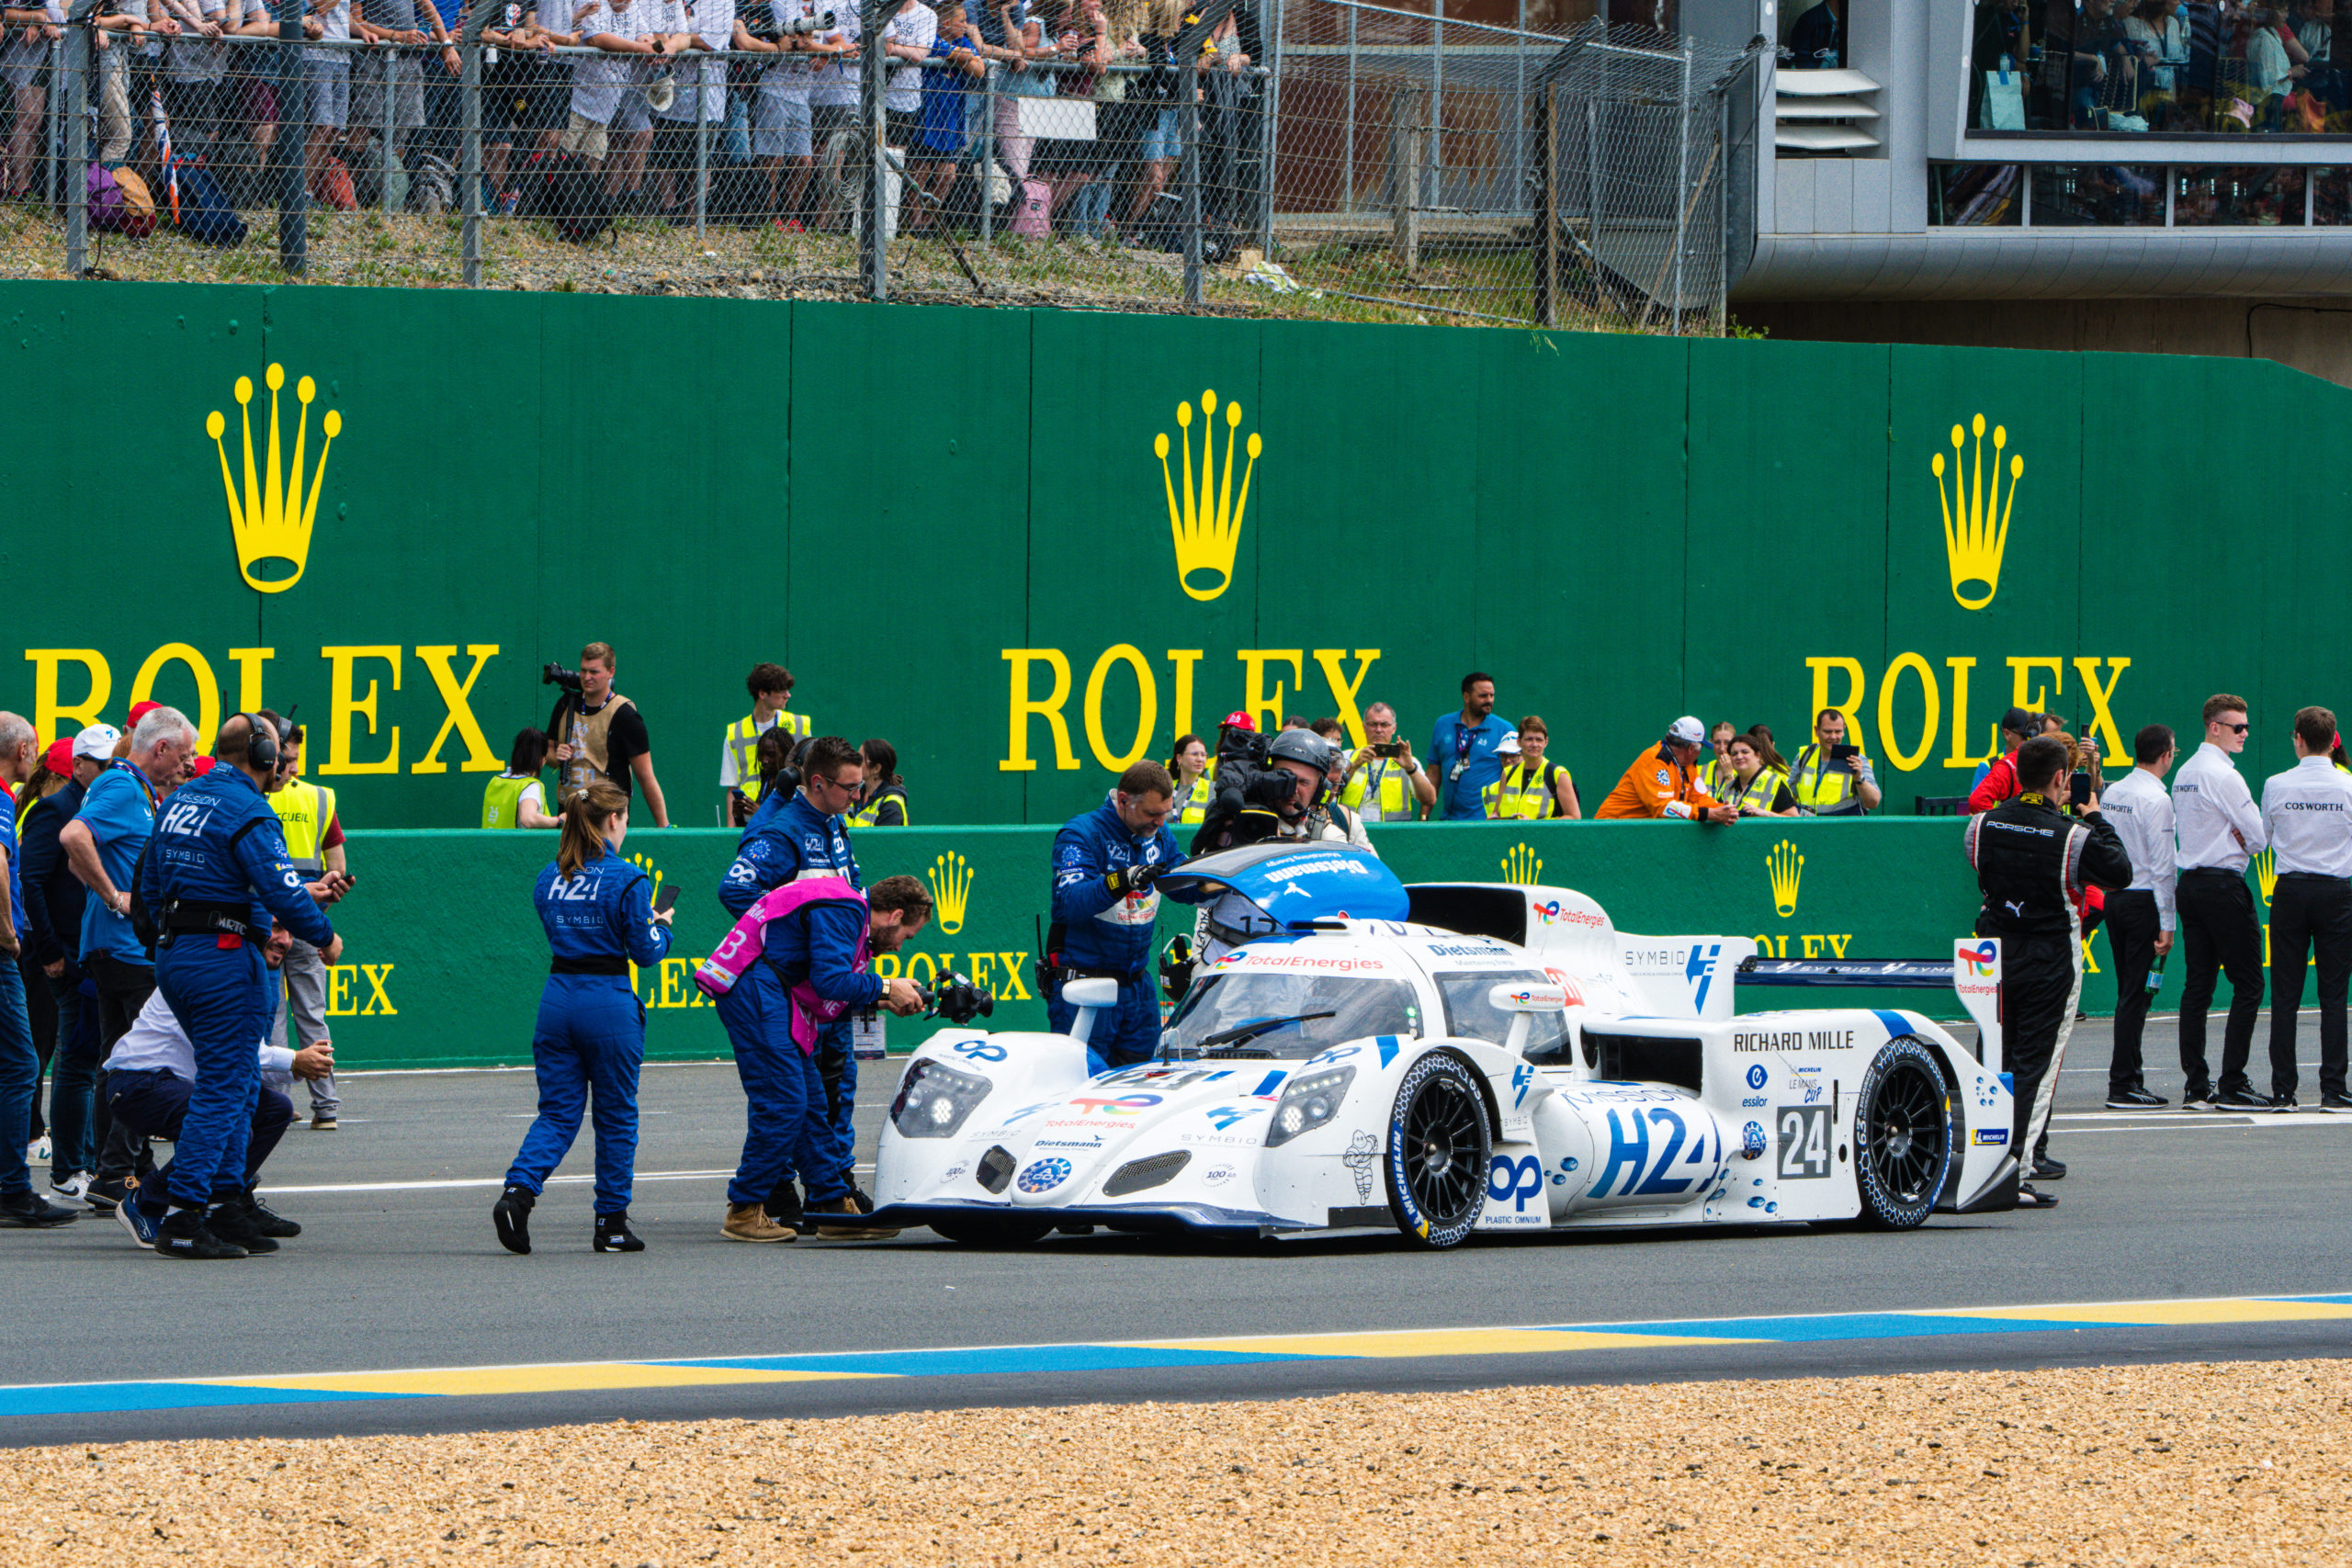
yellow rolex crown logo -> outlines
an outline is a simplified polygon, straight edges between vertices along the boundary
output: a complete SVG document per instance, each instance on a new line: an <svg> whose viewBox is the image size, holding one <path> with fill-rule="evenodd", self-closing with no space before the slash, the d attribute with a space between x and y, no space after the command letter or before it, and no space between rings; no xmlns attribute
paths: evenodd
<svg viewBox="0 0 2352 1568"><path fill-rule="evenodd" d="M1538 885L1544 863L1530 845L1521 842L1513 846L1500 863L1508 883L1531 886Z"/></svg>
<svg viewBox="0 0 2352 1568"><path fill-rule="evenodd" d="M1224 407L1227 435L1221 486L1213 446L1218 394L1205 389L1199 400L1203 431L1197 492L1190 441L1194 412L1191 403L1179 403L1176 417L1180 426L1182 485L1181 506L1176 480L1168 468L1171 442L1164 432L1155 437L1154 449L1160 462L1181 587L1189 597L1204 603L1217 598L1229 587L1255 463L1262 449L1261 436L1253 432L1246 441L1247 457L1238 499L1234 490L1235 452L1242 413L1239 403L1228 400Z"/></svg>
<svg viewBox="0 0 2352 1568"><path fill-rule="evenodd" d="M960 853L950 852L939 858L925 874L932 890L942 931L950 935L959 931L965 920L973 874L969 863Z"/></svg>
<svg viewBox="0 0 2352 1568"><path fill-rule="evenodd" d="M2271 903L2277 880L2274 853L2267 847L2253 860L2262 900L2267 908Z"/></svg>
<svg viewBox="0 0 2352 1568"><path fill-rule="evenodd" d="M281 472L281 436L278 393L286 382L282 366L271 363L265 378L270 395L266 473L257 473L251 409L254 389L251 378L240 377L233 387L243 432L242 495L222 440L227 425L222 412L213 411L205 423L219 457L241 575L249 586L261 592L281 592L294 586L303 574L329 451L342 426L339 412L328 411L322 421L324 436L307 494L304 489L304 463L310 406L317 395L313 379L303 376L296 385L296 396L301 407L288 466Z"/></svg>
<svg viewBox="0 0 2352 1568"><path fill-rule="evenodd" d="M1951 585L1957 602L1966 610L1982 610L1996 596L2016 488L2024 469L2021 455L2007 455L2008 485L2003 489L2002 461L2007 441L2005 426L1993 429L1993 459L1988 479L1984 451L1986 420L1980 412L1971 422L1974 441L1973 462L1967 450L1968 434L1959 423L1952 426L1950 438L1954 455L1950 465L1951 486L1946 487L1947 459L1938 452L1930 461L1942 511Z"/></svg>
<svg viewBox="0 0 2352 1568"><path fill-rule="evenodd" d="M1792 915L1798 898L1804 858L1792 841L1782 840L1769 852L1766 859L1770 888L1776 913L1783 919Z"/></svg>

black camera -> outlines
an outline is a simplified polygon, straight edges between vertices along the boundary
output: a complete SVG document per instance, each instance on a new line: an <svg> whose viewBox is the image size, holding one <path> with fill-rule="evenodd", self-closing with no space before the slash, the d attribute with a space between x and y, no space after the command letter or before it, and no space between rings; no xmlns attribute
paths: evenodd
<svg viewBox="0 0 2352 1568"><path fill-rule="evenodd" d="M961 973L950 973L940 976L935 988L920 988L928 1013L957 1025L968 1024L974 1017L992 1016L994 998L990 992L979 987Z"/></svg>
<svg viewBox="0 0 2352 1568"><path fill-rule="evenodd" d="M550 661L542 668L542 685L556 685L577 698L584 694L579 671L564 668L558 662Z"/></svg>

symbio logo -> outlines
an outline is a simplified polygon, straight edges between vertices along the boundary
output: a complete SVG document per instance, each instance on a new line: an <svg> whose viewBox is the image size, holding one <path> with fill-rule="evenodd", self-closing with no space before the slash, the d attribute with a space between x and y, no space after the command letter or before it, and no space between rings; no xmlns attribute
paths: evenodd
<svg viewBox="0 0 2352 1568"><path fill-rule="evenodd" d="M251 378L240 377L234 384L243 433L242 495L222 441L227 423L221 412L209 412L205 424L218 454L241 576L249 586L261 592L281 592L294 586L302 577L331 444L342 428L339 412L328 411L322 423L324 437L306 496L303 475L309 407L316 396L315 382L306 375L296 385L301 409L288 467L280 477L281 444L278 393L286 381L282 365L271 364L264 378L271 395L266 474L257 474L250 405L254 392Z"/></svg>
<svg viewBox="0 0 2352 1568"><path fill-rule="evenodd" d="M1936 453L1931 461L1942 511L1951 585L1957 603L1970 611L1984 609L1996 594L2011 508L2023 467L2022 456L2008 456L2008 485L2004 492L2001 466L2007 440L2005 426L1993 429L1994 454L1988 485L1983 447L1987 422L1980 412L1970 422L1974 439L1973 464L1966 450L1967 434L1959 423L1951 427L1951 486L1944 485L1948 465L1944 454Z"/></svg>
<svg viewBox="0 0 2352 1568"><path fill-rule="evenodd" d="M1540 877L1544 863L1528 844L1522 842L1513 846L1500 863L1508 883L1522 886L1535 886Z"/></svg>
<svg viewBox="0 0 2352 1568"><path fill-rule="evenodd" d="M1202 393L1203 441L1196 493L1190 435L1194 411L1190 403L1179 403L1177 413L1181 440L1182 501L1168 465L1171 441L1164 432L1155 437L1154 449L1160 462L1181 587L1189 597L1204 603L1217 598L1229 587L1255 463L1263 446L1259 434L1247 437L1248 465L1244 468L1238 499L1234 488L1235 450L1242 411L1238 402L1227 401L1225 422L1228 430L1221 487L1216 461L1214 437L1217 394L1212 389Z"/></svg>
<svg viewBox="0 0 2352 1568"><path fill-rule="evenodd" d="M926 874L936 907L941 931L951 934L959 931L965 920L973 873L968 862L958 853L951 852L939 857Z"/></svg>
<svg viewBox="0 0 2352 1568"><path fill-rule="evenodd" d="M1798 899L1804 858L1792 841L1782 840L1769 852L1766 858L1770 885L1776 913L1783 919L1792 915Z"/></svg>

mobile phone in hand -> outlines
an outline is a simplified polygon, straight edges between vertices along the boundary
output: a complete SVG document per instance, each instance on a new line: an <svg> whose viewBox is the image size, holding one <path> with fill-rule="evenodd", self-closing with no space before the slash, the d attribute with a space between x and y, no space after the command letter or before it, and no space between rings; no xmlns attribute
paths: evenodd
<svg viewBox="0 0 2352 1568"><path fill-rule="evenodd" d="M680 886L675 884L665 884L656 895L652 906L655 914L666 914L673 908L677 900L681 891Z"/></svg>
<svg viewBox="0 0 2352 1568"><path fill-rule="evenodd" d="M2071 804L2077 808L2086 807L2090 802L2092 795L2092 782L2088 772L2076 772L2071 775L2070 784L2071 794Z"/></svg>
<svg viewBox="0 0 2352 1568"><path fill-rule="evenodd" d="M1388 760L1398 760L1406 755L1408 748L1406 742L1400 741L1375 743L1373 749L1377 757Z"/></svg>
<svg viewBox="0 0 2352 1568"><path fill-rule="evenodd" d="M1856 745L1839 743L1829 746L1829 757L1832 761L1845 761L1860 755L1860 749Z"/></svg>

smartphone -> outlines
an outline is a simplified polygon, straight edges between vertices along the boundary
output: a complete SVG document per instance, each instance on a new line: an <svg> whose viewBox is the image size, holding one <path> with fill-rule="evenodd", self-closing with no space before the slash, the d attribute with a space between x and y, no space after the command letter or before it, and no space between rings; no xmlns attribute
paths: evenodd
<svg viewBox="0 0 2352 1568"><path fill-rule="evenodd" d="M1844 761L1860 755L1860 748L1850 744L1834 744L1829 749L1829 760L1833 761Z"/></svg>
<svg viewBox="0 0 2352 1568"><path fill-rule="evenodd" d="M1393 760L1400 759L1407 755L1408 749L1408 744L1400 740L1375 744L1373 748L1375 756L1383 759Z"/></svg>
<svg viewBox="0 0 2352 1568"><path fill-rule="evenodd" d="M681 887L676 884L665 884L655 896L652 906L655 914L666 914L673 908L680 895Z"/></svg>
<svg viewBox="0 0 2352 1568"><path fill-rule="evenodd" d="M2077 808L2086 807L2090 802L2092 795L2092 781L2088 772L2076 772L2071 775L2071 804Z"/></svg>

